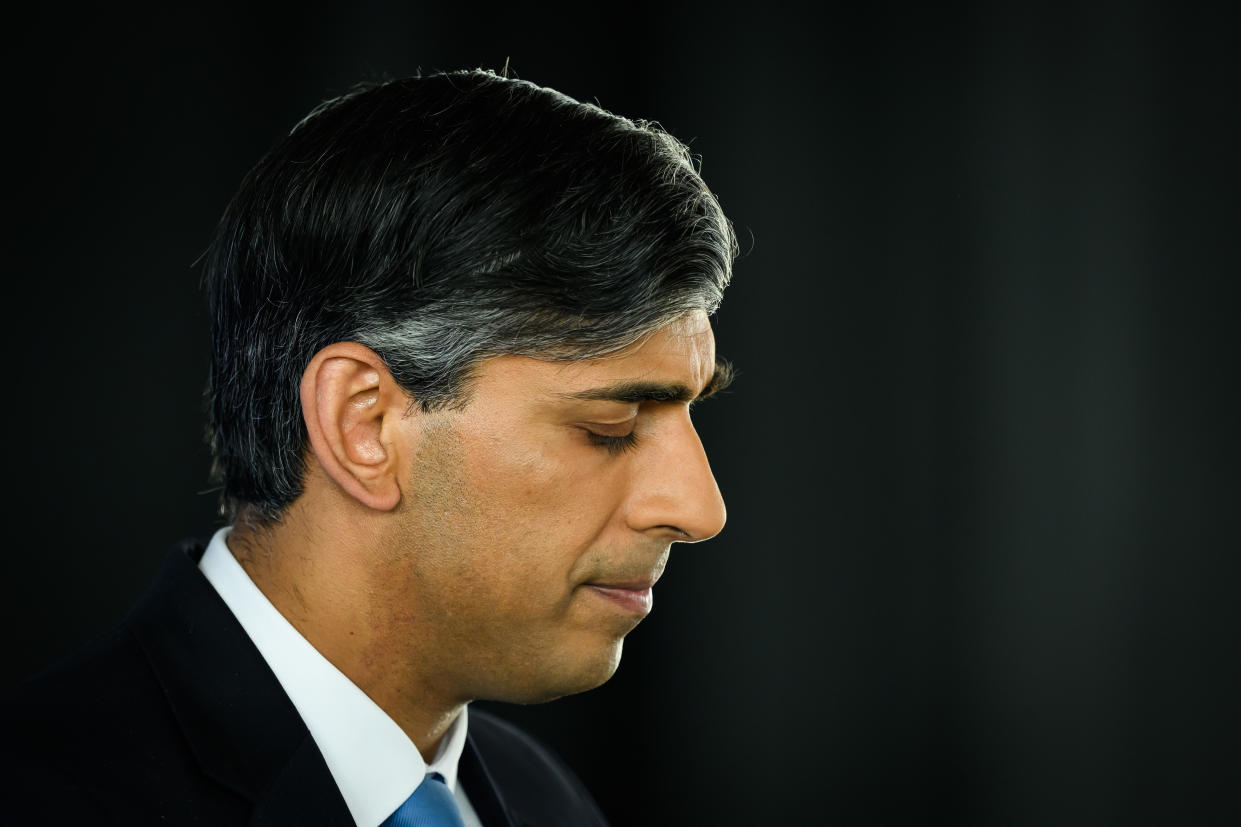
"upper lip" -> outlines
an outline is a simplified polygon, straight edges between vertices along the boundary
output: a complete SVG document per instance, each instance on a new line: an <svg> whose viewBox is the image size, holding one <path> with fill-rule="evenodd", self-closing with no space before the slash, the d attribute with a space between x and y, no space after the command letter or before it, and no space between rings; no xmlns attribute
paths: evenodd
<svg viewBox="0 0 1241 827"><path fill-rule="evenodd" d="M644 591L653 587L664 573L668 558L668 548L666 545L657 556L630 557L626 560L615 560L608 571L603 566L588 574L586 579L579 582L583 585L630 591Z"/></svg>

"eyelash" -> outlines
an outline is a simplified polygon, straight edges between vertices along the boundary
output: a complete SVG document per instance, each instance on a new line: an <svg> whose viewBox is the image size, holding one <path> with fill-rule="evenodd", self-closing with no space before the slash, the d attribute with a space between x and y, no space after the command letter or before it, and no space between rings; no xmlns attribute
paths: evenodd
<svg viewBox="0 0 1241 827"><path fill-rule="evenodd" d="M591 444L606 448L611 455L618 455L633 449L637 442L636 432L632 432L622 436L611 436L588 432Z"/></svg>

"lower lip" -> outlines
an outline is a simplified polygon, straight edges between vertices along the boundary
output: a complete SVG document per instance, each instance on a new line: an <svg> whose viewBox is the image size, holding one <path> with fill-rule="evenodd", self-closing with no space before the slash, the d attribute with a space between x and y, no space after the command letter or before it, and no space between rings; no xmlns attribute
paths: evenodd
<svg viewBox="0 0 1241 827"><path fill-rule="evenodd" d="M646 614L650 612L653 602L653 594L651 588L636 590L594 585L589 585L589 589L614 604L627 611L638 614Z"/></svg>

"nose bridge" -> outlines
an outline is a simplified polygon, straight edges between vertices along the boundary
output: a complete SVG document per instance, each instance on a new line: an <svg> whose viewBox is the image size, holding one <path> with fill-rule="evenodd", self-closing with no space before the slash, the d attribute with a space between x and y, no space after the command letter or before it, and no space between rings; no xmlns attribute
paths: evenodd
<svg viewBox="0 0 1241 827"><path fill-rule="evenodd" d="M657 450L650 452L635 484L635 496L631 517L639 530L674 528L685 536L676 539L692 542L708 539L721 531L726 519L725 505L701 441L686 411L680 411L665 423Z"/></svg>

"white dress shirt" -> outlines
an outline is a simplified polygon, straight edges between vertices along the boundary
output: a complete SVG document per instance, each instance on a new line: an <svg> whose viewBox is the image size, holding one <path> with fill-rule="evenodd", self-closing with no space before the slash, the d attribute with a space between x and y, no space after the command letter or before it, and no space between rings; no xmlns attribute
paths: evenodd
<svg viewBox="0 0 1241 827"><path fill-rule="evenodd" d="M226 540L230 527L215 532L198 566L252 640L293 703L317 745L358 827L377 827L407 799L428 772L438 772L454 794L467 827L481 827L481 823L457 779L458 762L464 748L468 723L468 708L463 710L447 731L429 767L407 734L373 701L308 642L261 592L229 551Z"/></svg>

